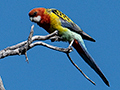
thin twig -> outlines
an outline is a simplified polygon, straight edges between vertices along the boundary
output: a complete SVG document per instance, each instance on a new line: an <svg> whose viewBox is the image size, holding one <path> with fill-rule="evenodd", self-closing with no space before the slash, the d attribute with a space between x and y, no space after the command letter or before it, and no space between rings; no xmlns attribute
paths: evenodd
<svg viewBox="0 0 120 90"><path fill-rule="evenodd" d="M5 90L2 80L1 75L0 78L0 90Z"/></svg>
<svg viewBox="0 0 120 90"><path fill-rule="evenodd" d="M80 68L75 64L69 55L69 53L65 53L67 54L67 56L71 62L80 72L83 76L93 84L96 85L95 82L92 81L88 76L84 74Z"/></svg>
<svg viewBox="0 0 120 90"><path fill-rule="evenodd" d="M25 52L25 54L26 62L29 63L28 57L27 56L27 52Z"/></svg>
<svg viewBox="0 0 120 90"><path fill-rule="evenodd" d="M31 29L27 42L27 44L25 46L25 54L26 62L29 63L29 61L27 55L27 50L32 42L32 38L34 30L33 31L34 25L33 26L32 24Z"/></svg>
<svg viewBox="0 0 120 90"><path fill-rule="evenodd" d="M75 40L72 40L69 45L68 47L69 49L72 45L74 41Z"/></svg>
<svg viewBox="0 0 120 90"><path fill-rule="evenodd" d="M62 48L53 46L43 42L39 41L34 43L33 43L29 46L28 50L34 47L34 46L41 45L51 49L59 51L65 53L69 53L74 49L72 47L68 48Z"/></svg>
<svg viewBox="0 0 120 90"><path fill-rule="evenodd" d="M31 28L31 30L27 41L28 45L28 46L32 43L32 39L34 31L34 29L33 31L34 25L32 25Z"/></svg>

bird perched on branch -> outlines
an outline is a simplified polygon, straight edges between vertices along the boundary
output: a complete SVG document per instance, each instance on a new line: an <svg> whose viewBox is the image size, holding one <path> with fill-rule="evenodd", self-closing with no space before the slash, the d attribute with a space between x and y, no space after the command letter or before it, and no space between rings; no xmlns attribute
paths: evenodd
<svg viewBox="0 0 120 90"><path fill-rule="evenodd" d="M67 16L60 11L56 9L52 9L40 8L35 8L29 12L29 16L31 21L36 23L41 27L45 29L48 33L51 33L55 31L56 30L58 30L58 34L60 37L62 41L66 41L70 43L73 42L72 45L77 51L79 54L90 67L99 75L107 86L109 86L109 82L108 81L99 68L96 64L93 59L88 52L85 46L83 39L95 42L95 41L92 37L87 34L76 24Z"/></svg>

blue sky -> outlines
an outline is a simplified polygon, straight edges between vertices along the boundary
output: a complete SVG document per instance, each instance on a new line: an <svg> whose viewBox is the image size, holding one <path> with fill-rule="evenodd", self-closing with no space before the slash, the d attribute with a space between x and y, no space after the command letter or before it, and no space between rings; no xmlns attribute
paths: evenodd
<svg viewBox="0 0 120 90"><path fill-rule="evenodd" d="M25 56L10 56L0 60L0 76L2 77L4 85L7 90L109 90L118 90L120 87L119 82L120 84L120 42L119 38L120 34L120 17L119 19L120 13L120 0L46 0L48 1L42 0L2 0L0 4L0 50L23 41L26 40L29 34L31 25L34 24L35 26L34 30L34 35L47 35L48 33L43 29L39 27L34 23L30 22L28 15L28 12L32 9L36 7L56 8L60 10L66 14L76 23L87 33L93 37L97 41L95 43L87 41L85 41L86 46L89 52L95 60L98 65L109 81L111 87L107 87L103 82L99 76L89 67L77 53L75 50L70 54L72 58L77 64L96 84L96 86L93 85L81 75L78 71L70 62L65 54L63 53L46 48L47 47L38 46L28 51L29 65L25 61ZM62 47L67 47L69 43L55 42L53 43L49 41L45 41L46 43Z"/></svg>

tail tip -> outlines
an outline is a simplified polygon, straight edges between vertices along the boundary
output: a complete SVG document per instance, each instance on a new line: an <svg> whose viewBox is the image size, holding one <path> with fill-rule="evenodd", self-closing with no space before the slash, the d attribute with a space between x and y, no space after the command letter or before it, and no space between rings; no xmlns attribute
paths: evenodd
<svg viewBox="0 0 120 90"><path fill-rule="evenodd" d="M110 85L108 81L104 83L109 87L110 87Z"/></svg>

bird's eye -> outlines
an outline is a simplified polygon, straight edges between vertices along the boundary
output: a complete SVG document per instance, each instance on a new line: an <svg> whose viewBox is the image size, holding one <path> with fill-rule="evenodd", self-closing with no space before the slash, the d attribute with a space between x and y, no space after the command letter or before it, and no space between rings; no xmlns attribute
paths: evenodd
<svg viewBox="0 0 120 90"><path fill-rule="evenodd" d="M29 13L29 16L32 17L36 16L37 14L37 12L35 12L32 14Z"/></svg>
<svg viewBox="0 0 120 90"><path fill-rule="evenodd" d="M37 12L35 12L34 11L33 16L36 16L37 14Z"/></svg>

